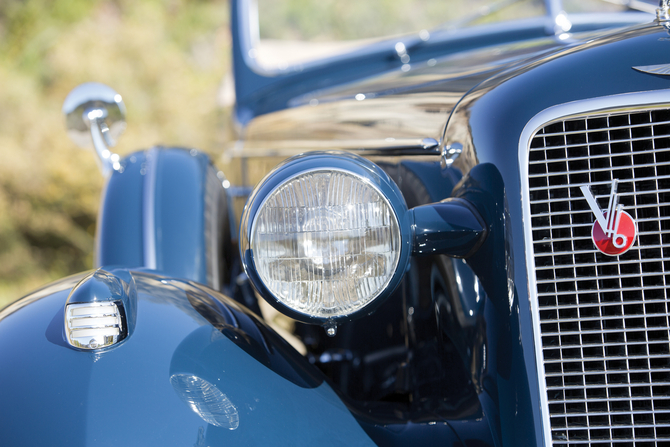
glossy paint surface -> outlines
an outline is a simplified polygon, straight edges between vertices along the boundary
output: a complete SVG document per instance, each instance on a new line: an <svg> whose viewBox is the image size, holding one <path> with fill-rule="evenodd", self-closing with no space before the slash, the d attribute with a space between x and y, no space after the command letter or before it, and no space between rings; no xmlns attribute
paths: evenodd
<svg viewBox="0 0 670 447"><path fill-rule="evenodd" d="M159 147L148 151L132 154L121 160L122 170L113 172L105 189L98 225L96 266L115 265L130 267L145 267L160 271L175 277L187 279L214 286L213 277L219 273L214 271L213 257L222 255L211 233L222 229L224 225L218 220L220 216L211 210L212 202L217 203L224 194L221 182L212 185L212 176L209 158L203 153L193 150ZM210 225L208 219L217 221Z"/></svg>
<svg viewBox="0 0 670 447"><path fill-rule="evenodd" d="M487 235L485 223L472 204L463 200L449 200L442 202L416 207L410 211L413 231L413 255L420 255L443 254L455 257L466 258L474 254L480 247Z"/></svg>
<svg viewBox="0 0 670 447"><path fill-rule="evenodd" d="M0 400L3 404L0 416L0 445L46 445L176 445L315 445L334 438L346 445L372 445L370 440L338 397L313 368L281 340L227 298L186 282L139 272L132 272L138 291L137 329L118 347L91 353L71 349L63 339L63 308L70 290L82 276L64 280L18 302L0 313L0 348L5 366L0 370ZM232 402L239 424L233 429L208 424L181 399L183 391L170 380L176 374L196 376L209 382Z"/></svg>
<svg viewBox="0 0 670 447"><path fill-rule="evenodd" d="M335 147L372 150L381 145L391 148L426 138L440 139L448 116L454 106L467 91L507 66L531 56L542 54L565 45L556 39L546 37L531 42L490 45L478 49L470 48L466 51L436 55L432 60L414 64L410 71L404 72L398 67L369 78L353 82L341 88L314 91L307 97L293 99L292 107L270 114L260 116L248 123L244 133L246 157L270 149L284 152L311 150L321 147Z"/></svg>
<svg viewBox="0 0 670 447"><path fill-rule="evenodd" d="M406 102L405 114L399 113L397 123L412 123L414 119L421 120L427 109L410 105L425 92L442 104L439 115L447 123L441 144L461 143L465 151L448 170L439 167L438 157L375 153L369 157L383 168L399 186L410 208L458 196L473 203L487 225L488 237L478 251L462 262L438 256L412 259L400 289L375 313L360 324L353 322L339 328L344 339L327 341L323 353L348 351L347 356L355 360L396 346L399 363L415 382L422 377L418 357L449 358L448 350L453 348L461 360L431 377L442 377L442 388L405 388L396 382L395 390L411 390L414 400L440 396L444 404L456 401L447 383L473 389L489 432L479 441L504 446L545 445L535 353L526 253L520 183L524 181L518 160L519 140L527 123L537 114L554 105L595 97L670 88L670 78L636 71L632 67L668 63L669 37L664 27L648 25L575 40L569 37L543 53L530 51L526 61L512 60L468 73L468 57L485 54L487 50L462 55L462 76L444 76L441 80L395 89L391 87L379 96L373 87L366 91L357 85L324 95L315 107L307 105L252 120L248 127L249 166L266 149L288 147L297 140L300 150L343 146L336 132L361 127L359 142L380 140L384 135L417 137L428 128L399 124L388 126L388 120L379 119L389 101ZM358 378L357 374L341 372L345 368L331 361L320 365L336 377ZM452 427L474 427L466 412L456 412L459 425L451 421ZM352 395L365 392L342 378L341 388ZM388 333L379 340L354 342L376 331ZM427 353L426 348L432 344L448 351ZM361 102L354 98L357 91L367 95ZM380 78L365 81L373 86ZM367 392L388 392L371 388ZM445 65L454 56L445 56ZM411 411L404 420L412 420ZM477 67L476 57L470 62Z"/></svg>
<svg viewBox="0 0 670 447"><path fill-rule="evenodd" d="M516 373L508 378L498 377L499 389L505 388L506 395L501 394L500 408L524 408L523 413L508 419L501 412L502 438L505 445L517 445L520 439L536 445L544 445L544 440L534 347L524 243L528 235L524 233L520 185L525 180L520 173L518 162L519 139L527 123L537 114L548 107L577 100L640 91L670 88L670 78L637 72L631 66L659 63L670 48L666 31L660 26L650 25L594 40L585 45L567 49L548 58L506 73L482 84L465 97L453 114L445 133L445 145L457 140L465 145L464 155L454 163L463 173L471 175L482 166L490 165L500 178L500 187L505 197L502 218L507 220L509 234L506 241L494 250L515 261L509 267L508 283L513 285L516 313L509 321L518 334L518 339L512 339L512 362ZM486 278L494 265L486 259L467 261L480 278ZM503 295L506 288L501 281L488 293ZM536 434L527 438L532 429Z"/></svg>
<svg viewBox="0 0 670 447"><path fill-rule="evenodd" d="M454 30L434 30L427 40L416 33L378 42L348 54L310 63L289 66L284 70L268 72L261 68L251 56L254 38L251 31L254 25L250 23L250 2L246 0L231 1L231 30L233 37L233 69L236 93L235 118L241 124L245 125L258 116L308 102L321 96L335 85L343 85L390 71L400 72L403 66L405 70L420 66L437 57L461 53L480 48L538 39L554 34L554 20L549 15L535 19L513 23L488 24L484 26ZM576 17L572 18L574 33L635 23L649 19L649 15L631 14L604 15L595 21ZM403 61L395 48L400 41L411 59Z"/></svg>
<svg viewBox="0 0 670 447"><path fill-rule="evenodd" d="M140 152L128 157L124 163L122 172L115 171L110 177L104 191L97 225L95 266L106 265L144 266L142 217L143 203L142 194L146 172L146 153Z"/></svg>
<svg viewBox="0 0 670 447"><path fill-rule="evenodd" d="M205 203L208 162L197 153L173 150L134 154L125 161L124 172L113 175L105 193L98 244L98 265L114 264L159 268L181 279L171 279L140 271L133 273L138 292L135 330L118 347L92 354L71 349L63 339L63 311L69 291L82 276L67 279L29 296L0 312L0 383L11 385L0 387L0 445L197 445L252 444L311 445L324 443L406 445L544 445L527 267L521 184L524 180L518 161L519 139L532 117L557 104L597 97L670 88L670 78L638 72L631 67L668 63L670 38L663 27L651 25L576 44L539 41L527 46L531 60L499 59L487 66L488 50L446 56L434 66L446 67L461 56L451 76L444 73L395 88L414 73L373 80L336 91L317 91L310 99L296 82L303 77L280 80L291 88L252 113L286 107L292 98L296 108L250 121L248 169L256 160L260 166L253 175L265 175L262 154L277 154L277 149L376 149L368 155L395 181L410 209L456 197L472 203L486 225L487 239L463 260L438 255L409 258L403 280L372 316L342 324L335 339L324 338L322 328L309 326L296 329L310 346L309 360L330 375L333 388L321 379L320 373L245 310L223 296L183 279L209 283ZM190 391L180 387L176 376L197 377L217 389L219 400L238 421L227 428L210 424L187 404ZM441 168L438 155L383 154L378 143L387 139L439 138L446 122L443 144L462 143L465 151L449 169ZM379 71L377 65L343 74L343 80ZM266 85L241 98L253 102L270 88ZM386 105L396 107L394 113L381 118ZM467 46L491 42L472 37ZM521 40L524 30L509 35Z"/></svg>

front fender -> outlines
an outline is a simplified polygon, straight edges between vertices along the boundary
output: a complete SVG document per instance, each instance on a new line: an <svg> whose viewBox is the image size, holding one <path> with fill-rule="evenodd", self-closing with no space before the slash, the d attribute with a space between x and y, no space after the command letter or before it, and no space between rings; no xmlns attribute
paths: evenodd
<svg viewBox="0 0 670 447"><path fill-rule="evenodd" d="M332 439L344 445L373 444L344 404L316 370L254 316L225 296L190 282L133 270L132 274L137 290L137 318L134 330L123 343L106 350L84 351L71 348L63 338L63 309L70 291L84 275L67 278L20 300L0 313L0 350L4 366L0 371L0 446L85 445L179 445L311 445Z"/></svg>
<svg viewBox="0 0 670 447"><path fill-rule="evenodd" d="M191 280L219 289L227 280L226 274L230 259L230 232L227 195L222 185L222 174L216 171L207 155L195 150L156 147L147 151L138 152L125 157L121 162L121 169L113 172L108 181L103 194L96 237L96 266L113 265L150 268L172 276Z"/></svg>

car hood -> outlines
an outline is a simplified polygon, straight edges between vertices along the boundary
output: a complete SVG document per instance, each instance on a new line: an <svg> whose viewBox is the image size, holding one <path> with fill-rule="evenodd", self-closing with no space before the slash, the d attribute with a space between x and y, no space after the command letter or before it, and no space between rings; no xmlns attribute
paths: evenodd
<svg viewBox="0 0 670 447"><path fill-rule="evenodd" d="M270 153L289 156L307 150L319 149L372 150L376 149L421 146L421 140L428 138L441 141L446 123L452 111L464 95L483 82L504 73L533 66L566 50L577 48L604 34L616 35L618 31L574 34L568 38L550 37L519 41L502 45L491 45L408 64L399 69L333 88L313 91L290 100L288 109L254 118L242 129L240 139L244 142L235 149L245 148L245 157Z"/></svg>
<svg viewBox="0 0 670 447"><path fill-rule="evenodd" d="M312 445L335 436L347 445L372 444L368 437L339 398L310 365L247 311L216 292L181 280L175 280L144 272L130 272L136 289L137 309L135 328L126 339L111 349L95 351L75 350L63 338L64 307L70 291L85 275L70 277L22 299L0 313L0 347L5 367L0 370L0 401L3 405L0 421L0 445L155 445L254 445L259 444Z"/></svg>
<svg viewBox="0 0 670 447"><path fill-rule="evenodd" d="M243 130L244 150L272 150L292 153L300 149L315 149L326 143L330 148L352 149L386 147L406 143L410 140L427 138L440 139L450 112L463 95L475 86L508 67L531 58L536 58L564 47L565 43L552 38L483 48L459 53L440 59L430 59L411 66L404 71L400 69L336 88L311 92L291 100L289 109L257 117Z"/></svg>

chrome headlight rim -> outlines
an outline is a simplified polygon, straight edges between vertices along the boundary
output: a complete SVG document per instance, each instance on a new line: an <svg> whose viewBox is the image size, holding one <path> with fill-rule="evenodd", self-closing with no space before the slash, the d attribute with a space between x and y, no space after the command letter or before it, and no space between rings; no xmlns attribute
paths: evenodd
<svg viewBox="0 0 670 447"><path fill-rule="evenodd" d="M250 196L244 209L240 225L240 253L245 272L261 296L280 312L296 320L308 323L326 325L346 322L371 313L385 301L398 286L404 275L411 252L411 230L407 206L398 187L380 167L368 160L352 153L344 152L330 151L328 152L313 152L296 156L286 160L275 168L261 180ZM328 316L317 316L301 312L286 305L266 287L258 272L252 247L252 237L256 216L273 192L295 178L309 172L338 171L355 176L376 190L395 216L400 235L399 246L400 253L398 257L395 269L384 287L361 308L348 314Z"/></svg>

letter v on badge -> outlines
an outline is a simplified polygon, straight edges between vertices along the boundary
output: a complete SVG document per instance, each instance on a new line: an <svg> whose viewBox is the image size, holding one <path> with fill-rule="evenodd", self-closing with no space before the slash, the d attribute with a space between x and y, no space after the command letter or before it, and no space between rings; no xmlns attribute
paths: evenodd
<svg viewBox="0 0 670 447"><path fill-rule="evenodd" d="M619 196L617 192L619 180L613 178L612 183L608 206L607 210L601 210L588 185L582 185L580 188L596 219L593 225L592 232L592 239L597 249L602 253L609 256L617 256L622 254L629 250L634 243L637 233L636 223L633 219L627 212L623 210L623 205L618 204Z"/></svg>

